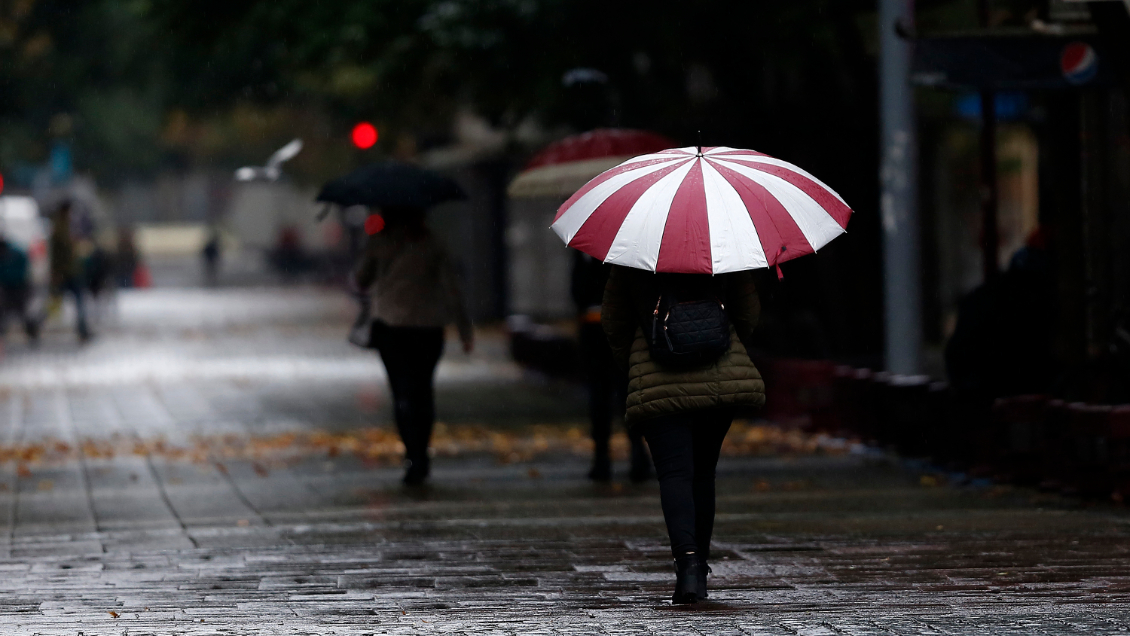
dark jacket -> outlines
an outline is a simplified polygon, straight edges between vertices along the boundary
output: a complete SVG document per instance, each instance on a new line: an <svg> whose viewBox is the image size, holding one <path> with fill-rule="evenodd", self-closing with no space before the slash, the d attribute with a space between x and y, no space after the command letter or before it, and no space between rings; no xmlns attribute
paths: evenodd
<svg viewBox="0 0 1130 636"><path fill-rule="evenodd" d="M764 405L765 390L761 375L750 359L746 346L759 318L760 306L752 272L743 272L713 276L701 275L680 275L691 284L710 286L725 306L732 325L730 350L712 364L687 369L667 367L652 361L641 326L649 320L659 294L657 276L649 272L616 266L612 270L604 295L602 323L617 362L628 369L629 381L626 416L627 425L634 426L654 418L670 414L724 408L739 413L752 411Z"/></svg>
<svg viewBox="0 0 1130 636"><path fill-rule="evenodd" d="M26 287L29 282L29 261L25 252L13 244L0 239L4 243L0 248L0 287L11 289Z"/></svg>

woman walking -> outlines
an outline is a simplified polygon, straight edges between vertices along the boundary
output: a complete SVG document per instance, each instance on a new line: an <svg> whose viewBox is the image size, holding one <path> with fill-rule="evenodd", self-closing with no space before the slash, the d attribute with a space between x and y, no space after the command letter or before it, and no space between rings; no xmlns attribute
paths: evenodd
<svg viewBox="0 0 1130 636"><path fill-rule="evenodd" d="M387 371L393 396L396 425L405 448L407 468L403 481L407 485L422 485L430 472L428 449L435 417L434 394L434 372L444 347L444 327L451 322L456 324L464 352L469 353L473 350L473 330L466 311L460 286L448 253L426 226L424 208L383 208L384 229L370 236L365 252L354 273L358 289L369 292L363 297L371 305L368 345L378 350Z"/></svg>
<svg viewBox="0 0 1130 636"><path fill-rule="evenodd" d="M816 251L844 232L852 211L835 192L798 167L758 152L733 148L701 146L671 149L630 159L590 181L561 206L551 227L568 245L614 266L605 290L602 323L615 357L630 371L626 416L628 425L642 430L659 477L661 501L676 563L675 603L691 603L706 597L706 578L714 516L714 473L721 445L734 415L764 405L764 383L746 351L761 308L751 270L773 267L781 277L780 263Z"/></svg>
<svg viewBox="0 0 1130 636"><path fill-rule="evenodd" d="M611 271L604 298L602 322L616 360L629 371L626 423L641 432L649 447L659 482L662 508L671 543L677 575L673 603L693 603L707 597L707 574L715 512L715 470L722 443L735 415L764 406L764 384L746 349L759 315L760 305L752 273L742 272L713 276L702 274L659 274L617 266ZM691 302L725 314L714 325L726 329L729 337L714 360L687 365L653 359L654 341L644 334L660 312L669 316L677 299L699 299Z"/></svg>

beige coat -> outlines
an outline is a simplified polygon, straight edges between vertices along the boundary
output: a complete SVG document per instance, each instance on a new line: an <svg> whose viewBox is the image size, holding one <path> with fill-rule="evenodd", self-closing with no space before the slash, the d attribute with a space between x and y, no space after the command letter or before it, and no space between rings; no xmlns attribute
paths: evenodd
<svg viewBox="0 0 1130 636"><path fill-rule="evenodd" d="M370 237L365 253L354 272L357 285L363 290L369 290L372 299L371 318L382 321L391 326L412 327L441 327L454 322L464 343L472 339L472 325L467 313L459 280L448 252L433 235L414 236L405 228L391 228Z"/></svg>

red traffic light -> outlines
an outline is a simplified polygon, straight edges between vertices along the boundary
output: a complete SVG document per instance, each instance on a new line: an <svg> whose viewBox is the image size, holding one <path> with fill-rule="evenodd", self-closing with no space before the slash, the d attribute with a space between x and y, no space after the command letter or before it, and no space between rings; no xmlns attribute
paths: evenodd
<svg viewBox="0 0 1130 636"><path fill-rule="evenodd" d="M360 149L368 149L374 146L378 139L378 131L370 122L360 122L352 130L351 137L353 144Z"/></svg>
<svg viewBox="0 0 1130 636"><path fill-rule="evenodd" d="M4 175L0 174L0 193L2 193L4 188L4 183L3 176Z"/></svg>
<svg viewBox="0 0 1130 636"><path fill-rule="evenodd" d="M385 226L385 222L382 216L379 214L374 213L367 217L364 226L365 232L369 235L377 234L383 230Z"/></svg>

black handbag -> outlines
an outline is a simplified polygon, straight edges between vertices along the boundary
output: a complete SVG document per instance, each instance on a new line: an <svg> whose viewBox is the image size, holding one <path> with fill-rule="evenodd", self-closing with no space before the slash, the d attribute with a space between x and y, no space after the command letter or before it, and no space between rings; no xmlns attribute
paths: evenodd
<svg viewBox="0 0 1130 636"><path fill-rule="evenodd" d="M731 345L730 324L724 305L717 297L664 288L660 293L652 313L650 328L645 330L652 360L665 365L679 367L701 366L713 363L728 351Z"/></svg>

